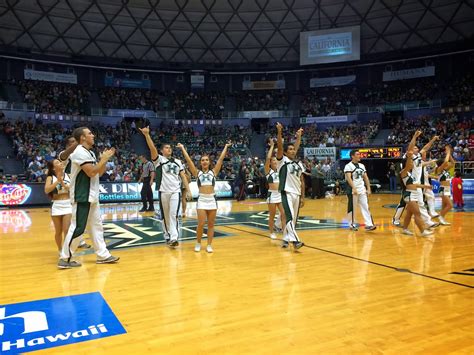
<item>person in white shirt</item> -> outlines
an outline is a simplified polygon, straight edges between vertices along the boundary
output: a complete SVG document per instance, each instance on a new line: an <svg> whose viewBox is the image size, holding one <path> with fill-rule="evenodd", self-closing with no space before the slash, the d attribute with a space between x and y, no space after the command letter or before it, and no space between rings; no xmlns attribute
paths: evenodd
<svg viewBox="0 0 474 355"><path fill-rule="evenodd" d="M300 248L305 245L300 239L296 231L296 226L300 208L304 206L304 177L303 172L305 168L302 162L296 160L298 150L301 143L301 138L303 131L301 128L296 132L297 139L295 143L288 143L284 150L282 134L283 126L277 122L277 155L279 178L279 190L281 194L283 208L285 216L286 224L283 235L283 242L282 247L286 249L291 241L295 250Z"/></svg>
<svg viewBox="0 0 474 355"><path fill-rule="evenodd" d="M63 269L82 266L79 262L71 260L72 257L80 242L86 227L87 226L92 239L95 252L97 255L97 259L96 263L100 264L117 262L119 258L111 255L106 246L103 233L102 218L101 219L99 200L99 177L105 173L106 163L116 153L114 148L104 151L99 162L92 150L94 143L94 134L86 127L78 127L73 132L73 136L79 144L70 156L71 166L69 195L72 203L72 217L70 226L62 247L60 258L58 264L58 268Z"/></svg>
<svg viewBox="0 0 474 355"><path fill-rule="evenodd" d="M360 207L365 224L365 230L372 231L376 229L369 208L368 201L368 197L371 193L371 188L370 183L365 166L360 161L360 154L357 150L353 150L350 152L351 162L345 165L344 170L345 178L348 185L347 195L348 199L348 216L350 223L350 229L354 231L358 230L355 221L355 205Z"/></svg>
<svg viewBox="0 0 474 355"><path fill-rule="evenodd" d="M197 210L198 224L196 232L197 238L197 242L194 249L195 252L200 252L201 248L201 243L204 227L207 219L207 245L206 250L209 254L213 252L212 244L214 235L214 227L217 211L217 200L215 194L215 187L216 179L222 167L223 162L231 143L229 142L224 147L218 160L212 169L209 155L203 154L200 159L200 170L197 169L193 161L182 144L178 143L177 147L181 149L192 175L197 179L197 183L199 190L199 195L196 208Z"/></svg>
<svg viewBox="0 0 474 355"><path fill-rule="evenodd" d="M174 248L179 245L178 239L179 231L178 216L180 212L181 202L181 182L185 187L187 198L192 199L188 181L185 176L184 167L181 161L172 157L172 149L170 144L161 144L161 154L158 154L158 150L152 140L149 127L138 128L144 135L151 154L151 159L156 168L155 179L156 188L159 192L159 200L164 238L169 247Z"/></svg>

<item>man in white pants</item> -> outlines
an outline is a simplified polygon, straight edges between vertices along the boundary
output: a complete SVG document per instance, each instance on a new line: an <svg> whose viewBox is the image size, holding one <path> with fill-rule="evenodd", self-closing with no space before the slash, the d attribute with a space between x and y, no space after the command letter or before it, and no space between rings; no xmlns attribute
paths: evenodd
<svg viewBox="0 0 474 355"><path fill-rule="evenodd" d="M303 131L300 127L296 134L297 138L295 144L287 143L285 151L283 148L283 141L282 134L283 126L277 122L277 155L279 178L279 188L282 198L282 204L286 219L286 227L284 228L282 248L287 248L291 241L295 250L300 248L305 245L299 238L296 231L297 221L300 207L304 207L304 193L305 189L303 172L305 168L302 162L295 160L301 141L301 136Z"/></svg>
<svg viewBox="0 0 474 355"><path fill-rule="evenodd" d="M357 150L353 150L350 152L351 162L345 165L344 170L345 178L348 184L348 189L347 193L348 199L348 216L350 223L350 229L354 231L358 230L355 221L355 206L359 205L364 219L366 231L372 231L376 229L369 208L368 201L368 197L371 193L371 189L370 182L368 178L365 166L360 161L360 154Z"/></svg>
<svg viewBox="0 0 474 355"><path fill-rule="evenodd" d="M191 199L191 194L188 181L185 175L184 167L181 161L172 157L172 147L168 144L162 144L161 149L161 154L159 154L151 138L149 127L139 129L144 135L151 154L151 159L156 169L155 178L156 187L159 191L159 200L164 238L168 246L173 248L179 245L178 238L179 231L178 216L181 204L181 182L183 183L186 191L187 198Z"/></svg>
<svg viewBox="0 0 474 355"><path fill-rule="evenodd" d="M105 171L107 162L115 153L114 149L105 150L99 162L97 162L96 156L91 150L94 144L94 135L87 127L81 127L74 130L73 135L76 140L79 144L70 157L71 164L70 185L70 195L72 206L72 215L71 224L64 241L58 265L59 269L67 269L82 266L79 262L71 260L72 257L79 244L86 227L87 226L92 239L94 250L97 255L97 259L96 263L100 264L117 262L120 258L112 256L108 250L104 239L102 221L100 213L99 196L99 178Z"/></svg>

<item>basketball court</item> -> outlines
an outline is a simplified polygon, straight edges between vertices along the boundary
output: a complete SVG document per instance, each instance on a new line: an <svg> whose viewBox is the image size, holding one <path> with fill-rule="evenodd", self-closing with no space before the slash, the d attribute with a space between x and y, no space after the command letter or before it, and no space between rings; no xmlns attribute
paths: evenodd
<svg viewBox="0 0 474 355"><path fill-rule="evenodd" d="M117 335L84 342L79 339L75 343L43 350L44 353L87 353L102 352L125 353L286 353L411 352L440 353L455 352L472 353L474 349L473 323L474 255L472 227L474 200L467 200L466 212L451 212L446 219L453 225L437 228L433 238L409 237L391 225L394 204L398 203L399 195L376 194L370 197L370 206L377 228L375 232L350 231L345 220L346 196L322 200L308 200L300 212L299 233L306 246L297 252L280 248L281 241L268 238L266 205L262 200L220 201L213 254L193 252L196 224L195 203L188 204L188 212L182 223L180 247L172 251L164 244L159 221L151 214L138 214L139 204L120 204L102 205L106 240L113 254L122 258L116 265L97 265L91 250L81 251L78 258L84 265L78 269L58 270L53 228L47 208L0 210L0 237L1 304L6 305L48 299L68 300L68 308L77 314L69 320L73 323L81 318L75 295L89 295L102 298L123 328ZM56 313L62 313L62 304L52 300L51 304ZM92 300L84 305L89 309L99 308L101 303ZM27 351L36 350L34 341ZM22 351L11 346L9 351ZM99 332L107 333L98 326Z"/></svg>

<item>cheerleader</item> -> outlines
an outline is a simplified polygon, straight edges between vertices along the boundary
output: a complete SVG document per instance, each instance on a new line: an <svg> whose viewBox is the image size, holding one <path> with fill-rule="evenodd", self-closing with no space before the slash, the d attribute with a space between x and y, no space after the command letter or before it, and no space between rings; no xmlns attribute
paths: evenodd
<svg viewBox="0 0 474 355"><path fill-rule="evenodd" d="M421 236L425 237L433 234L433 231L426 229L419 208L417 196L417 189L421 188L430 189L433 187L420 184L414 183L415 178L412 176L411 171L414 165L413 160L413 150L409 149L406 155L406 163L404 168L400 171L400 175L402 183L402 193L403 199L406 204L405 208L407 212L405 215L403 226L403 234L409 235L413 235L414 233L407 229L411 221L411 217L414 216L415 222L421 232Z"/></svg>
<svg viewBox="0 0 474 355"><path fill-rule="evenodd" d="M278 163L277 158L273 156L274 146L274 141L272 138L270 141L270 147L268 151L264 168L268 185L268 195L267 202L269 210L269 223L268 221L270 236L271 239L277 239L276 235L274 231L275 225L275 220L276 210L278 207L279 213L277 221L277 228L279 227L278 224L281 226L285 226L285 217L282 204L281 195L279 191L279 182Z"/></svg>
<svg viewBox="0 0 474 355"><path fill-rule="evenodd" d="M206 220L208 228L207 233L207 246L206 250L209 254L213 252L212 244L214 233L214 227L217 210L217 202L214 189L216 178L220 171L229 146L232 144L230 143L226 144L215 166L211 170L211 164L209 155L203 154L200 159L201 170L197 169L182 143L178 143L177 147L181 149L184 156L188 164L189 170L193 176L197 179L197 183L199 190L199 195L197 203L197 207L198 224L196 233L197 235L197 242L194 249L195 252L200 252L201 248L201 241Z"/></svg>
<svg viewBox="0 0 474 355"><path fill-rule="evenodd" d="M62 248L63 236L65 237L68 231L70 225L72 212L72 207L69 194L70 179L68 174L64 172L64 165L58 160L57 160L47 162L47 175L44 188L45 193L51 197L52 201L51 216L55 230L55 239L59 253Z"/></svg>
<svg viewBox="0 0 474 355"><path fill-rule="evenodd" d="M442 208L438 215L440 215L439 220L441 225L451 225L445 219L446 214L452 209L453 205L451 199L451 176L448 170L454 167L455 163L451 153L451 148L447 145L445 149L446 153L446 156L444 160L438 160L437 165L438 165L435 171L439 176L438 179L440 183L439 194L442 200Z"/></svg>

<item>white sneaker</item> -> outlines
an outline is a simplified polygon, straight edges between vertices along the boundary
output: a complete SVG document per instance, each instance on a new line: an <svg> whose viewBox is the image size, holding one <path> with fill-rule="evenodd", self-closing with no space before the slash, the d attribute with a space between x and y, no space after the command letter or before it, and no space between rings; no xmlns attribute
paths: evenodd
<svg viewBox="0 0 474 355"><path fill-rule="evenodd" d="M401 222L398 220L396 220L392 219L392 224L397 227L401 227Z"/></svg>
<svg viewBox="0 0 474 355"><path fill-rule="evenodd" d="M201 248L201 244L200 243L196 243L194 249L195 252L200 252Z"/></svg>
<svg viewBox="0 0 474 355"><path fill-rule="evenodd" d="M402 234L413 236L414 234L414 233L407 229L403 229Z"/></svg>
<svg viewBox="0 0 474 355"><path fill-rule="evenodd" d="M446 225L444 226L448 225L450 225L452 224L448 222L443 218L445 217L440 216L439 219L441 225Z"/></svg>
<svg viewBox="0 0 474 355"><path fill-rule="evenodd" d="M434 233L433 231L426 229L419 235L423 237L433 235Z"/></svg>
<svg viewBox="0 0 474 355"><path fill-rule="evenodd" d="M206 251L208 252L206 253L213 253L213 249L211 245L207 245Z"/></svg>
<svg viewBox="0 0 474 355"><path fill-rule="evenodd" d="M271 233L270 236L271 239L273 240L277 239L277 237L275 233Z"/></svg>

